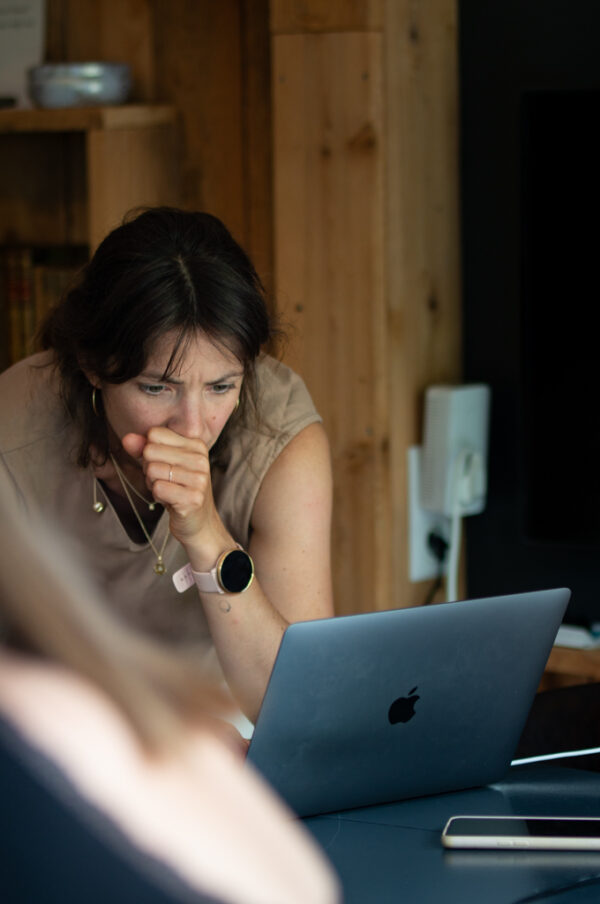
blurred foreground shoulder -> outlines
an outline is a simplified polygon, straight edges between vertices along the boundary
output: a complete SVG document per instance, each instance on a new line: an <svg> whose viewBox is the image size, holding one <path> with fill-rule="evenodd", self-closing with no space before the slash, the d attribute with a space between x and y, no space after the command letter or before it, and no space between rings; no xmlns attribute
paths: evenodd
<svg viewBox="0 0 600 904"><path fill-rule="evenodd" d="M10 721L27 742L55 764L84 799L117 825L136 849L174 870L198 893L240 904L336 904L340 899L338 883L326 859L308 833L249 766L208 730L193 731L176 751L153 758L144 752L127 722L105 695L64 668L12 654L0 654L0 715ZM77 731L65 731L64 725L77 725Z"/></svg>

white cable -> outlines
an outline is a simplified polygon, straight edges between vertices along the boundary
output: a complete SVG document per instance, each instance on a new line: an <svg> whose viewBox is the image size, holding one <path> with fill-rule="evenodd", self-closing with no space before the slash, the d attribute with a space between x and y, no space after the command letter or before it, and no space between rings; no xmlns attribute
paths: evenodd
<svg viewBox="0 0 600 904"><path fill-rule="evenodd" d="M449 602L458 600L458 578L461 538L462 518L460 514L458 506L456 506L451 522L451 526L447 580L446 595L448 603Z"/></svg>
<svg viewBox="0 0 600 904"><path fill-rule="evenodd" d="M469 471L473 458L471 452L467 449L462 449L456 459L453 470L451 512L451 530L448 557L448 571L446 587L446 594L447 602L456 601L458 597L458 580L462 525L462 514L464 504L468 502L469 486Z"/></svg>
<svg viewBox="0 0 600 904"><path fill-rule="evenodd" d="M524 758L516 759L511 761L511 766L521 765L557 759L591 755L600 753L600 747L583 749L560 752L551 754L540 755Z"/></svg>

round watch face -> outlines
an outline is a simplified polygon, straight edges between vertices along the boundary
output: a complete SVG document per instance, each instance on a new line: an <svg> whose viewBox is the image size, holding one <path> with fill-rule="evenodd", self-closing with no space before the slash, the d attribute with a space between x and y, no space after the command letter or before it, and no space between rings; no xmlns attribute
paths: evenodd
<svg viewBox="0 0 600 904"><path fill-rule="evenodd" d="M247 589L252 581L254 573L253 563L251 557L244 550L232 550L224 556L218 568L218 576L219 582L225 591L231 593L240 593Z"/></svg>

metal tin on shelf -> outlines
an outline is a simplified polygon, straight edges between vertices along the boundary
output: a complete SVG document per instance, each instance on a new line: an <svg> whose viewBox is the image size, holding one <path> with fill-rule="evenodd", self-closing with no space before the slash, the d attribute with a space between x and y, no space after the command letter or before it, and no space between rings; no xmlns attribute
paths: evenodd
<svg viewBox="0 0 600 904"><path fill-rule="evenodd" d="M37 106L44 108L58 108L115 104L123 103L128 99L131 89L132 81L130 64L125 63L83 62L81 63L69 63L45 64L32 67L28 70L28 89L31 100Z"/></svg>

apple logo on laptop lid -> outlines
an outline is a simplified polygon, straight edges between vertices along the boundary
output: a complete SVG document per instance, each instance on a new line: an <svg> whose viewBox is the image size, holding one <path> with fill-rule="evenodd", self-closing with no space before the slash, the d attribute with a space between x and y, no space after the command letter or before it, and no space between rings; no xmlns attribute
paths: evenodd
<svg viewBox="0 0 600 904"><path fill-rule="evenodd" d="M420 697L416 693L417 685L409 691L409 695L404 697L398 697L391 705L388 712L388 719L391 724L401 723L405 723L411 720L415 714L415 705Z"/></svg>

